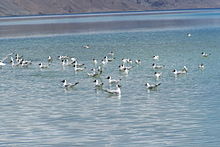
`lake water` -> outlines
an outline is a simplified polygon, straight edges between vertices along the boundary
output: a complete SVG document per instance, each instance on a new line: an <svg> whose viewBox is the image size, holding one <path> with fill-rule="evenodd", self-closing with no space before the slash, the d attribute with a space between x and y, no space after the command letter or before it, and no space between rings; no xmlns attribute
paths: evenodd
<svg viewBox="0 0 220 147"><path fill-rule="evenodd" d="M0 69L0 146L66 146L137 146L160 147L220 147L220 98L220 64L219 60L220 54L220 9L195 10L139 12L106 14L90 14L51 16L11 17L0 17L0 54L1 58L10 53L15 52L21 55L26 59L32 60L33 64L27 68L13 67L9 64ZM92 58L100 60L111 51L115 52L115 60L105 66L101 77L105 88L109 87L106 77L110 75L116 79L122 78L120 83L122 92L121 96L112 96L101 90L95 90L93 82L94 78L87 77L87 73L93 67ZM63 67L56 56L67 55L75 57L88 68L82 72L74 72L73 67ZM128 75L121 74L118 70L122 58L141 59L141 65L134 65ZM163 64L165 68L158 71L162 72L162 77L157 81L153 75L155 71L152 67L152 63ZM78 81L79 85L71 90L65 90L60 82L65 79L72 83ZM42 70L37 66L41 62L46 63L49 55L55 58L49 69ZM179 70L186 66L189 70L187 74L175 77L172 72L173 68ZM156 91L148 91L144 85L148 82L161 84ZM160 60L156 61L152 60L152 55L160 55ZM212 54L206 58L201 56L201 51ZM198 65L202 63L206 66L204 70L199 70ZM88 44L90 48L81 47ZM187 33L191 33L191 37L187 37Z"/></svg>

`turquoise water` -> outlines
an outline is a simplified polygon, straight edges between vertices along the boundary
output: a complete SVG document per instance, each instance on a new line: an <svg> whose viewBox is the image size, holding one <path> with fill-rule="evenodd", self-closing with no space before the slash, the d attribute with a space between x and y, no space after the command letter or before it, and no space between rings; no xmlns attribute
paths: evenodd
<svg viewBox="0 0 220 147"><path fill-rule="evenodd" d="M199 27L179 27L172 30L172 27L154 30L146 29L134 29L121 32L112 30L107 32L63 35L44 37L10 38L0 40L0 56L3 57L9 53L16 52L33 61L33 65L27 68L12 67L8 64L0 69L0 146L99 146L119 146L180 147L218 147L220 143L220 113L220 102L219 98L220 92L220 71L219 52L220 28L218 24L208 22ZM111 51L114 51L116 60L107 64L101 77L105 88L109 87L105 78L109 75L117 79L121 78L122 96L111 96L103 91L94 89L93 78L87 77L87 73L93 67L92 58L100 60ZM77 57L80 63L84 63L88 69L82 72L75 72L71 66L63 68L60 62L56 58L60 55L66 55ZM140 59L143 64L133 67L127 76L121 73L116 69L121 63L122 58ZM153 76L154 71L151 66L155 62L166 66L161 71L163 76L157 81ZM60 81L64 79L73 82L79 81L79 85L71 90L65 90ZM39 62L46 63L49 55L55 59L49 69L41 70L37 67ZM185 75L175 77L171 71L175 68L179 70L185 65L190 71ZM156 91L148 91L144 85L146 82L162 84ZM200 56L203 51L212 54L206 58ZM160 61L153 61L152 55L160 55ZM206 64L204 70L199 70L198 65L202 63ZM87 44L91 45L89 49L81 47ZM187 37L187 33L192 33L191 37ZM216 15L214 20L219 21Z"/></svg>

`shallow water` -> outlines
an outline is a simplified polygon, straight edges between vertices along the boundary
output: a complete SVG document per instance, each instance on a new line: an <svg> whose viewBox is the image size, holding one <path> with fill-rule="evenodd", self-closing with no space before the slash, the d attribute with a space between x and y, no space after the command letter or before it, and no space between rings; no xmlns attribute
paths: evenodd
<svg viewBox="0 0 220 147"><path fill-rule="evenodd" d="M219 63L220 49L219 36L220 30L219 25L207 22L198 27L193 25L189 27L179 26L172 30L171 26L156 30L147 28L140 31L138 27L120 33L115 30L99 33L90 33L29 38L0 39L1 58L11 52L16 52L33 61L33 65L28 68L18 68L7 65L0 70L0 146L145 146L156 147L161 146L218 147L220 143L219 112L220 76ZM114 51L116 59L105 67L101 78L107 89L108 85L106 78L110 74L113 78L121 78L122 96L110 96L102 91L94 89L93 78L87 77L87 72L93 67L92 62L93 57L100 60L110 51ZM83 72L74 72L72 67L63 67L56 58L59 55L69 55L78 58L80 63L86 64L87 70ZM140 59L142 64L133 68L127 76L116 70L122 58ZM163 76L157 81L153 76L154 70L150 67L153 62L164 64L165 68L161 70ZM80 81L79 85L71 90L64 90L60 81L64 79L73 82ZM38 63L47 61L49 55L53 57L54 61L49 69L43 70L38 69ZM185 75L175 77L171 71L176 68L180 70L185 64L190 71ZM144 85L146 82L162 84L156 91L147 91ZM203 51L212 54L207 58L200 57ZM152 61L152 55L160 55L160 61ZM197 66L203 62L206 70L200 71ZM87 44L91 45L89 49L81 47ZM187 37L187 33L191 33L192 37ZM204 11L202 18L207 16ZM174 14L181 18L181 14Z"/></svg>

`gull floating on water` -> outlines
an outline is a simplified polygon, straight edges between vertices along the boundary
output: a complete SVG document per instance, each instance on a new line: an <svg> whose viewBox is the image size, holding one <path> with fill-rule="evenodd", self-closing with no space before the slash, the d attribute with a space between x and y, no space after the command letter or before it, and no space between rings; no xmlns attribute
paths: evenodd
<svg viewBox="0 0 220 147"><path fill-rule="evenodd" d="M91 47L88 45L84 45L83 48L89 49Z"/></svg>
<svg viewBox="0 0 220 147"><path fill-rule="evenodd" d="M15 54L15 59L18 63L19 61L19 60L23 58L23 56L18 54Z"/></svg>
<svg viewBox="0 0 220 147"><path fill-rule="evenodd" d="M63 87L69 89L67 88L72 88L79 84L79 82L73 83L75 84L69 83L67 83L67 80L62 80L61 82L63 83Z"/></svg>
<svg viewBox="0 0 220 147"><path fill-rule="evenodd" d="M1 61L0 62L0 67L7 65Z"/></svg>
<svg viewBox="0 0 220 147"><path fill-rule="evenodd" d="M152 84L146 83L145 85L147 89L152 90L156 89L160 84L161 86L161 83L156 84Z"/></svg>
<svg viewBox="0 0 220 147"><path fill-rule="evenodd" d="M87 68L85 67L78 67L75 65L73 66L75 71L82 71Z"/></svg>
<svg viewBox="0 0 220 147"><path fill-rule="evenodd" d="M12 67L19 66L20 64L20 62L16 62L15 64L15 62L13 58L13 57L10 58L11 62L10 60Z"/></svg>
<svg viewBox="0 0 220 147"><path fill-rule="evenodd" d="M70 60L62 60L62 66L73 66L73 63L71 62L68 61Z"/></svg>
<svg viewBox="0 0 220 147"><path fill-rule="evenodd" d="M58 56L58 59L62 61L63 60L67 60L71 57L67 56Z"/></svg>
<svg viewBox="0 0 220 147"><path fill-rule="evenodd" d="M111 84L115 83L116 84L120 82L121 80L122 79L116 80L117 79L113 79L111 78L113 77L109 76L105 79L108 79L110 85Z"/></svg>
<svg viewBox="0 0 220 147"><path fill-rule="evenodd" d="M157 79L159 79L161 77L162 73L160 72L155 72L154 74Z"/></svg>
<svg viewBox="0 0 220 147"><path fill-rule="evenodd" d="M77 60L76 60L72 62L76 67L81 67L85 65L86 64L79 64Z"/></svg>
<svg viewBox="0 0 220 147"><path fill-rule="evenodd" d="M119 71L124 71L124 65L123 64L118 66L119 67Z"/></svg>
<svg viewBox="0 0 220 147"><path fill-rule="evenodd" d="M187 72L181 71L177 71L175 68L173 71L174 75L186 74L185 73Z"/></svg>
<svg viewBox="0 0 220 147"><path fill-rule="evenodd" d="M96 59L93 59L93 64L96 66L98 62Z"/></svg>
<svg viewBox="0 0 220 147"><path fill-rule="evenodd" d="M132 64L132 60L127 58L122 58L122 62L123 64L128 63Z"/></svg>
<svg viewBox="0 0 220 147"><path fill-rule="evenodd" d="M198 68L202 70L206 69L205 68L205 65L203 64L199 64Z"/></svg>
<svg viewBox="0 0 220 147"><path fill-rule="evenodd" d="M94 69L91 69L92 73L88 73L86 74L90 77L96 77L96 78L100 76L102 74L102 70L99 70L99 68L96 72L96 69L92 68Z"/></svg>
<svg viewBox="0 0 220 147"><path fill-rule="evenodd" d="M182 70L183 71L188 72L188 69L185 65Z"/></svg>
<svg viewBox="0 0 220 147"><path fill-rule="evenodd" d="M47 65L43 65L43 63L40 63L39 66L39 68L44 69L45 69L49 68L50 64Z"/></svg>
<svg viewBox="0 0 220 147"><path fill-rule="evenodd" d="M112 51L107 54L110 56L114 56L114 52Z"/></svg>
<svg viewBox="0 0 220 147"><path fill-rule="evenodd" d="M8 59L9 56L13 55L13 53L11 53L5 56L5 57L0 60L0 67L1 67L6 65L7 64L3 62Z"/></svg>
<svg viewBox="0 0 220 147"><path fill-rule="evenodd" d="M102 59L101 62L102 67L103 66L107 64L109 62L106 60Z"/></svg>
<svg viewBox="0 0 220 147"><path fill-rule="evenodd" d="M105 56L104 59L106 62L111 62L116 58L110 58L107 56Z"/></svg>
<svg viewBox="0 0 220 147"><path fill-rule="evenodd" d="M188 72L188 69L185 65L182 70L178 71L175 69L173 71L174 75L178 75L185 74Z"/></svg>
<svg viewBox="0 0 220 147"><path fill-rule="evenodd" d="M99 80L95 80L93 81L95 84L95 88L101 89L103 87L104 83L97 81Z"/></svg>
<svg viewBox="0 0 220 147"><path fill-rule="evenodd" d="M124 70L120 70L125 74L128 75L130 69L125 67L125 68L122 69Z"/></svg>
<svg viewBox="0 0 220 147"><path fill-rule="evenodd" d="M21 64L31 65L32 63L32 61L30 60L21 59L22 63Z"/></svg>
<svg viewBox="0 0 220 147"><path fill-rule="evenodd" d="M203 52L201 53L202 55L202 57L208 57L210 54L211 56L211 54Z"/></svg>
<svg viewBox="0 0 220 147"><path fill-rule="evenodd" d="M136 65L137 64L141 64L141 60L135 60Z"/></svg>
<svg viewBox="0 0 220 147"><path fill-rule="evenodd" d="M119 71L123 71L124 72L125 70L129 70L134 67L130 66L126 66L123 64L121 65L119 65Z"/></svg>
<svg viewBox="0 0 220 147"><path fill-rule="evenodd" d="M154 55L152 58L155 60L159 60L159 56L158 55Z"/></svg>
<svg viewBox="0 0 220 147"><path fill-rule="evenodd" d="M14 67L18 66L23 67L29 67L27 66L32 64L32 61L30 60L25 60L21 57L23 56L20 56L17 54L16 53L15 60L14 59L11 55L10 61L12 66Z"/></svg>
<svg viewBox="0 0 220 147"><path fill-rule="evenodd" d="M53 60L51 56L48 56L48 63L52 63Z"/></svg>
<svg viewBox="0 0 220 147"><path fill-rule="evenodd" d="M120 85L116 85L116 89L103 89L104 91L112 95L121 95L121 91L120 87L122 87Z"/></svg>
<svg viewBox="0 0 220 147"><path fill-rule="evenodd" d="M161 69L165 67L165 65L158 65L154 63L152 65L153 70L154 69Z"/></svg>
<svg viewBox="0 0 220 147"><path fill-rule="evenodd" d="M184 70L177 71L175 68L173 71L174 75L178 75L185 74L188 72Z"/></svg>
<svg viewBox="0 0 220 147"><path fill-rule="evenodd" d="M32 61L24 60L23 59L19 62L21 67L27 67L32 64Z"/></svg>
<svg viewBox="0 0 220 147"><path fill-rule="evenodd" d="M88 73L86 74L90 77L94 77L94 76L96 73L96 69L93 68L91 69L92 73Z"/></svg>

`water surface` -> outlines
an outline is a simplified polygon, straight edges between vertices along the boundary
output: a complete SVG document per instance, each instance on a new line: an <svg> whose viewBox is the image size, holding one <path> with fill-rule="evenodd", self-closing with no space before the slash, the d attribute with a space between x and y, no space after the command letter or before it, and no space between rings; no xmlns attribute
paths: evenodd
<svg viewBox="0 0 220 147"><path fill-rule="evenodd" d="M25 25L21 24L0 26L1 30L8 32L4 35L15 38L1 38L0 43L1 58L11 52L16 52L33 61L33 65L28 68L13 68L8 64L0 70L0 142L0 146L105 146L124 146L175 147L180 146L195 147L218 147L220 143L219 113L220 109L220 103L219 96L220 92L219 69L220 44L218 10L214 12L185 13L165 14L165 18L166 26L162 26L163 19L154 20L149 28L148 24L135 22L136 15L126 16L128 20L116 23L105 19L101 22L95 22L94 30L77 34L61 35L67 32L53 27L54 34L61 34L54 37L49 30L50 37L45 37L43 32L42 37L36 37L37 32L39 36L43 31L40 26L47 23L32 25L37 26L37 30L32 30L35 37L17 38L15 36L22 36L27 33L22 28L28 29L32 24ZM106 78L109 74L114 78L121 78L122 96L109 96L106 92L94 90L93 79L88 77L87 72L93 67L92 58L100 60L111 51L114 51L116 60L106 66L101 78L107 89L108 85ZM59 55L69 55L78 58L80 63L86 64L87 70L83 72L74 72L73 68L69 67L64 68L56 58ZM117 68L123 58L140 59L142 64L133 68L127 76L120 73ZM153 62L165 65L161 79L157 80L152 76L155 71L150 67ZM64 90L60 81L66 79L71 82L79 81L80 83L75 89L67 91ZM54 61L48 70L40 70L37 64L41 62L46 63L49 55L53 57ZM184 65L188 67L189 71L186 75L175 77L171 71L176 68L181 69ZM143 86L146 82L162 84L157 91L149 91ZM22 31L16 33L2 28L13 27ZM212 54L207 58L200 57L203 51ZM160 61L152 61L152 55L160 55ZM206 68L202 71L198 69L198 64L205 63ZM102 34L98 31L104 22L107 28L102 28ZM197 23L198 19L196 15L201 15L202 23ZM66 28L66 26L55 22L54 25ZM89 49L81 47L87 44L91 45ZM89 22L83 24L89 28ZM187 33L192 33L191 37L187 37ZM76 23L66 23L71 26ZM42 22L41 19L32 21ZM162 14L155 14L162 18ZM179 19L172 19L173 15ZM116 26L109 26L112 22ZM127 28L121 24L128 24ZM143 15L138 17L151 17ZM178 22L173 26L173 21ZM134 27L129 23L135 23ZM126 28L122 32L120 28ZM121 18L117 15L112 17ZM213 21L204 21L209 19Z"/></svg>

